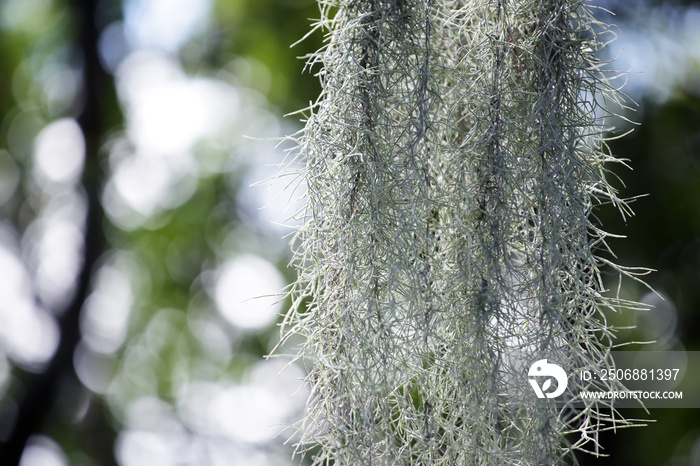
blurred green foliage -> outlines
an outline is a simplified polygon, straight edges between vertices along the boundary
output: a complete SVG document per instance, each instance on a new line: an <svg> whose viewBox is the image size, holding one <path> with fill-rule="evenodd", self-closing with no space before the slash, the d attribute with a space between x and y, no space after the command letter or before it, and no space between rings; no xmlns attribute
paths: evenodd
<svg viewBox="0 0 700 466"><path fill-rule="evenodd" d="M675 349L700 350L700 267L700 97L681 88L670 100L663 102L643 101L634 119L640 124L631 135L610 144L614 153L628 159L633 172L622 170L618 173L625 183L621 190L629 197L644 195L632 205L636 214L624 223L617 212L605 212L601 214L602 223L612 231L626 234L627 238L616 241L613 247L620 258L627 264L641 264L656 270L646 280L671 303L675 304L678 315ZM700 427L698 409L655 409L650 416L639 410L629 410L629 415L655 420L646 427L626 430L607 435L603 441L611 456L593 461L589 459L585 464L606 465L630 464L649 465L695 465L700 459ZM631 331L626 334L630 340L641 340L639 332ZM698 378L697 369L689 371L689 377Z"/></svg>
<svg viewBox="0 0 700 466"><path fill-rule="evenodd" d="M227 53L234 53L248 58L263 66L251 66L249 83L266 94L270 101L281 108L286 113L296 111L309 105L309 101L315 101L320 91L319 81L310 72L304 73L305 61L298 58L320 49L323 38L319 33L299 42L309 32L313 20L318 17L318 6L315 0L215 0L214 16L218 24L216 56L212 57L211 66L222 65Z"/></svg>

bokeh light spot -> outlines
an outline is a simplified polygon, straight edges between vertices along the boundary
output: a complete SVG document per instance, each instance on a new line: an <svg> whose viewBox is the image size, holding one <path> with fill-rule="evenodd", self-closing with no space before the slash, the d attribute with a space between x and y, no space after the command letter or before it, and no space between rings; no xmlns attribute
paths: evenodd
<svg viewBox="0 0 700 466"><path fill-rule="evenodd" d="M242 329L253 330L263 329L275 321L281 307L279 294L284 285L283 277L274 265L258 256L246 254L235 258L226 263L221 267L215 289L215 297L216 303L222 315L232 324Z"/></svg>
<svg viewBox="0 0 700 466"><path fill-rule="evenodd" d="M134 298L130 282L128 278L123 271L116 267L108 265L101 268L97 274L95 291L88 297L82 317L81 326L84 341L91 350L104 354L110 354L118 350L122 344L126 336L128 322Z"/></svg>
<svg viewBox="0 0 700 466"><path fill-rule="evenodd" d="M209 407L211 411L210 416L218 422L221 433L235 440L250 443L262 443L272 440L284 427L283 423L284 404L279 398L275 397L273 392L265 387L245 384L231 387L223 391L213 400Z"/></svg>
<svg viewBox="0 0 700 466"><path fill-rule="evenodd" d="M177 449L178 442L174 443L172 439L154 432L135 430L128 430L120 433L116 443L116 455L121 466L141 466L145 465L154 466L169 466L179 464L187 464L179 461Z"/></svg>
<svg viewBox="0 0 700 466"><path fill-rule="evenodd" d="M19 466L68 466L68 461L65 455L59 446L52 440L44 436L36 436L31 438L22 456Z"/></svg>
<svg viewBox="0 0 700 466"><path fill-rule="evenodd" d="M82 132L77 122L73 119L66 118L54 122L45 127L37 136L35 150L36 173L40 180L44 180L59 184L71 184L77 180L82 170L85 156L85 144Z"/></svg>
<svg viewBox="0 0 700 466"><path fill-rule="evenodd" d="M124 13L128 40L137 48L153 48L171 52L176 51L205 26L211 7L211 2L207 0L126 0L124 6Z"/></svg>
<svg viewBox="0 0 700 466"><path fill-rule="evenodd" d="M636 328L645 340L654 341L658 343L666 343L675 333L678 318L676 308L673 302L668 297L650 292L642 297L641 302L649 306L649 309L636 312L635 317Z"/></svg>
<svg viewBox="0 0 700 466"><path fill-rule="evenodd" d="M8 355L16 362L31 370L38 369L51 358L58 344L58 328L54 319L44 310L35 306L33 299L28 272L15 251L0 243L0 342Z"/></svg>

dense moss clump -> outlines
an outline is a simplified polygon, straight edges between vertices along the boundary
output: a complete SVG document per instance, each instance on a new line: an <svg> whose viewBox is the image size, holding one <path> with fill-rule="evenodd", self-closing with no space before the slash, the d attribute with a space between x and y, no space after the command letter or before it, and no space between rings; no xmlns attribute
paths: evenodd
<svg viewBox="0 0 700 466"><path fill-rule="evenodd" d="M607 163L616 160L607 152L602 124L608 101L619 100L595 55L607 32L580 0L320 0L321 18L315 26L327 32L327 45L309 60L322 65L319 75L323 90L297 140L305 165L301 178L308 189L308 200L294 246L299 278L291 291L296 302L285 321L284 335L302 335L306 341L299 355L309 359L312 393L301 431L300 452L313 448L314 464L371 465L454 465L555 464L577 449L598 451L596 432L614 426L630 425L603 401L587 401L574 409L572 397L558 402L537 399L527 382L527 369L534 361L548 358L567 368L611 365L612 330L603 317L602 309L637 306L606 295L599 270L605 266L632 277L639 271L620 268L597 255L609 236L593 220L592 210L601 203L614 203L625 216L629 210L605 179Z"/></svg>

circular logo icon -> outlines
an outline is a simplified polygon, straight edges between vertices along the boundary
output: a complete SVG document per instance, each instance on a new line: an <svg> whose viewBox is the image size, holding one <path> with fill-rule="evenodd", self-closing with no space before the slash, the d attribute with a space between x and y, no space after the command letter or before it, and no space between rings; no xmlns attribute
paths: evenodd
<svg viewBox="0 0 700 466"><path fill-rule="evenodd" d="M528 379L530 384L538 397L539 398L555 398L559 396L565 391L568 382L566 373L559 365L547 362L547 359L541 359L532 364L528 372ZM556 387L552 392L552 379L556 380ZM542 385L539 384L538 379L544 379Z"/></svg>

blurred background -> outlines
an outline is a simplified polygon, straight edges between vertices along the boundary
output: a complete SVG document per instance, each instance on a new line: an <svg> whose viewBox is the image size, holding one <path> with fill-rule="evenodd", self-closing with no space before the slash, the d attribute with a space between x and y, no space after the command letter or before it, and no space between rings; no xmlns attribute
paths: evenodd
<svg viewBox="0 0 700 466"><path fill-rule="evenodd" d="M0 9L0 464L30 466L290 465L294 430L283 428L301 417L307 392L302 383L304 368L281 358L264 359L279 340L279 321L290 303L274 296L296 276L288 267L290 220L305 193L286 189L297 165L275 138L300 130L299 116L283 117L315 100L320 90L316 79L297 58L321 47L322 37L314 34L290 50L308 31L318 9L314 0L3 0ZM620 341L657 340L654 349L700 350L700 2L627 0L597 1L599 18L616 24L617 40L606 49L604 58L618 58L613 68L628 71L626 91L639 105L626 116L637 123L631 136L611 142L613 153L627 160L633 171L615 167L623 196L647 195L632 203L637 216L622 219L619 213L602 209L597 213L608 230L628 236L611 244L620 263L657 269L647 280L665 298L664 302L634 282L624 283L622 294L657 306L646 314L611 314L614 323L638 327L620 332ZM653 425L610 434L602 441L609 458L581 457L583 464L700 465L700 414L696 409L652 411Z"/></svg>

